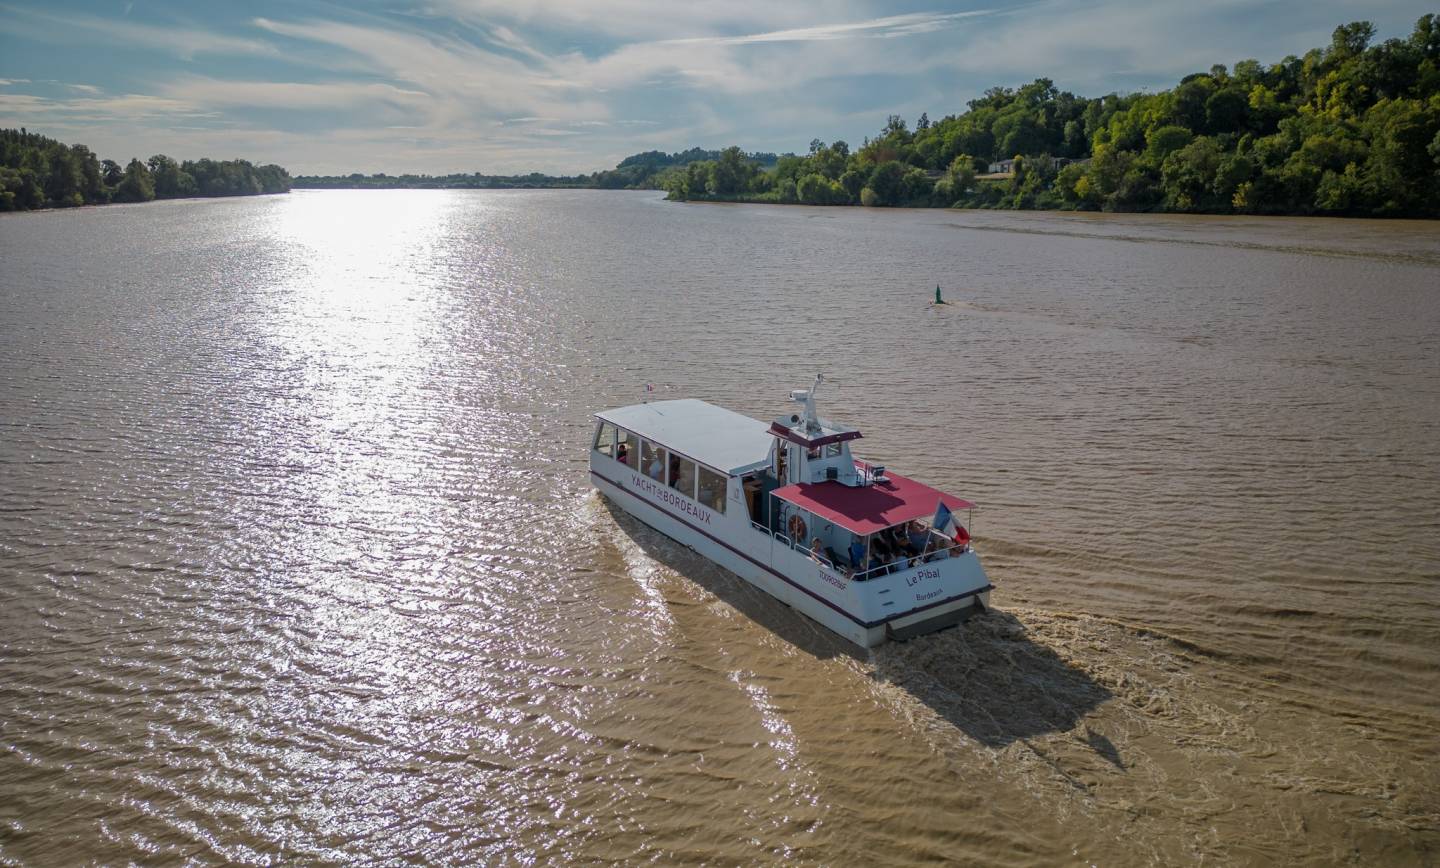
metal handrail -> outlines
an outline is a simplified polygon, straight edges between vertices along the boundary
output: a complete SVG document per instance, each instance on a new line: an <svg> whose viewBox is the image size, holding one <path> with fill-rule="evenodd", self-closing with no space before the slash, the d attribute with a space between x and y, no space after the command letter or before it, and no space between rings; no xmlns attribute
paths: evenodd
<svg viewBox="0 0 1440 868"><path fill-rule="evenodd" d="M949 544L941 547L928 550L919 555L905 557L906 564L894 572L905 572L931 560L938 555L960 548L960 554L964 554L973 547L969 542L963 545L955 543L951 540L938 534L933 535L946 540ZM888 564L853 573L850 577L852 581L868 581L881 576L891 574L893 565ZM946 553L946 557L953 556Z"/></svg>
<svg viewBox="0 0 1440 868"><path fill-rule="evenodd" d="M919 555L905 556L906 565L897 569L897 565L888 564L850 573L849 578L853 581L866 581L896 572L905 572L931 560L940 555L953 556L948 554L958 548L961 555L973 548L971 543L961 545L954 543L951 539L931 530L932 541L936 539L944 540L946 544L926 551ZM833 561L822 555L817 557L810 551L809 547L791 539L784 531L777 530L770 533L774 539L789 548L838 572L844 572ZM763 526L752 521L752 526L764 531Z"/></svg>

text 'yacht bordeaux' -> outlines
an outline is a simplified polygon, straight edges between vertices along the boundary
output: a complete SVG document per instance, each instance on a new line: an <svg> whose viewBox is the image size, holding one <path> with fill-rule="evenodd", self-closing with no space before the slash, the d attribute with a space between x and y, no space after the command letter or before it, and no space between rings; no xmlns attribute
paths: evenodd
<svg viewBox="0 0 1440 868"><path fill-rule="evenodd" d="M866 647L955 625L970 610L985 610L992 587L956 514L973 509L973 504L851 456L850 445L861 433L817 416L813 398L824 377L817 376L813 388L790 393L804 409L768 424L699 400L685 399L640 404L599 412L589 461L593 483L607 497L640 520L693 549L846 638Z"/></svg>

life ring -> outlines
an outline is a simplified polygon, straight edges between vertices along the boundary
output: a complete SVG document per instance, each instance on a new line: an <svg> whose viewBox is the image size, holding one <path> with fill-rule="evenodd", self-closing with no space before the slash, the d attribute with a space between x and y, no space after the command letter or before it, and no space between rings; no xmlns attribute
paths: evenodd
<svg viewBox="0 0 1440 868"><path fill-rule="evenodd" d="M804 541L808 527L802 517L798 515L794 515L789 519L788 526L792 540Z"/></svg>

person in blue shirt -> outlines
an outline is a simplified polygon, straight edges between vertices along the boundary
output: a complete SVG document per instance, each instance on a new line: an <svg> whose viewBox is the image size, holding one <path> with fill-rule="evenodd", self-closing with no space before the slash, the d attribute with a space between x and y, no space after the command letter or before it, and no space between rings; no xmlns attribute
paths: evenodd
<svg viewBox="0 0 1440 868"><path fill-rule="evenodd" d="M854 535L848 551L852 564L857 572L866 569L865 563L866 545L860 536Z"/></svg>
<svg viewBox="0 0 1440 868"><path fill-rule="evenodd" d="M907 531L907 541L915 557L924 554L929 542L929 530L918 521L912 521Z"/></svg>

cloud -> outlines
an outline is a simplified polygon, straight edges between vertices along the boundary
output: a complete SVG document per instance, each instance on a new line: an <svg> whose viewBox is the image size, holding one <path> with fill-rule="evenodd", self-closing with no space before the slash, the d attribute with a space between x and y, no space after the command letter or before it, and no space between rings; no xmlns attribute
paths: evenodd
<svg viewBox="0 0 1440 868"><path fill-rule="evenodd" d="M189 104L215 107L236 106L295 109L319 109L363 107L384 104L399 106L416 106L425 104L431 97L422 91L405 89L384 83L342 82L308 83L230 80L190 77L164 87L161 92L167 97Z"/></svg>
<svg viewBox="0 0 1440 868"><path fill-rule="evenodd" d="M432 97L433 123L467 124L478 115L483 119L505 115L528 114L577 118L604 118L609 112L604 106L551 74L546 63L527 63L513 57L500 55L454 37L399 28L316 21L286 22L256 18L255 25L279 35L341 49L358 58L369 73Z"/></svg>
<svg viewBox="0 0 1440 868"><path fill-rule="evenodd" d="M263 41L193 28L151 25L78 13L52 13L0 4L0 31L43 44L94 44L112 48L118 45L149 49L188 60L200 55L274 55L277 49Z"/></svg>
<svg viewBox="0 0 1440 868"><path fill-rule="evenodd" d="M862 38L894 38L932 32L945 28L963 19L996 14L996 10L975 10L958 13L913 13L861 21L779 30L736 36L692 37L664 40L671 44L686 44L741 45L772 42L799 42Z"/></svg>
<svg viewBox="0 0 1440 868"><path fill-rule="evenodd" d="M432 13L488 27L503 20L523 29L542 29L592 37L598 35L626 42L656 40L682 34L720 33L729 30L751 31L767 27L804 26L816 20L833 20L853 16L852 0L823 0L806 3L778 3L773 0L736 0L688 3L671 0L611 0L602 4L588 0L531 0L522 4L508 0L432 0Z"/></svg>
<svg viewBox="0 0 1440 868"><path fill-rule="evenodd" d="M116 96L59 100L30 94L7 94L0 94L0 119L7 116L24 118L29 125L37 127L44 125L72 127L80 123L132 122L183 117L216 117L212 113L180 100L141 94L125 94Z"/></svg>

